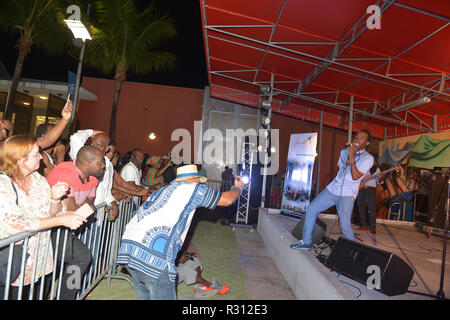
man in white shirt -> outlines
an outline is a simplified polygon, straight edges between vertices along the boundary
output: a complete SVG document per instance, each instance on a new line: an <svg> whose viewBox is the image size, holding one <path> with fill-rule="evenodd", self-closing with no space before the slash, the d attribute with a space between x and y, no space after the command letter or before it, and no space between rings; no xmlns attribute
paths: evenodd
<svg viewBox="0 0 450 320"><path fill-rule="evenodd" d="M137 186L141 186L142 171L141 167L144 160L144 156L143 152L139 149L134 149L131 155L130 162L125 165L122 169L120 173L121 176L125 181L134 183Z"/></svg>
<svg viewBox="0 0 450 320"><path fill-rule="evenodd" d="M310 204L303 219L305 219L302 235L302 239L296 244L293 244L289 247L296 249L310 250L312 247L312 234L318 214L333 206L336 206L339 218L341 228L344 238L354 240L354 234L351 223L351 217L355 200L358 192L358 188L363 177L370 169L373 165L375 159L365 149L373 138L367 130L360 130L356 136L352 145L341 150L338 162L339 169L337 175L333 180Z"/></svg>
<svg viewBox="0 0 450 320"><path fill-rule="evenodd" d="M139 149L134 149L131 155L130 162L125 165L122 169L120 173L121 177L126 181L131 183L135 186L139 188L146 188L141 185L142 172L141 167L144 160L144 156L143 152ZM135 207L133 210L139 206L139 201L135 196L133 199L134 201Z"/></svg>

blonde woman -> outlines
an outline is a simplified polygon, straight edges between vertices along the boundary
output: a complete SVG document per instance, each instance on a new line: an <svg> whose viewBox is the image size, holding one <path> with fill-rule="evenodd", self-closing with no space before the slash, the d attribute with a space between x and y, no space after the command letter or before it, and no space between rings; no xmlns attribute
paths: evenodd
<svg viewBox="0 0 450 320"><path fill-rule="evenodd" d="M32 137L18 135L7 139L0 148L0 238L5 238L21 232L30 232L49 229L58 226L64 226L74 230L81 226L87 220L82 217L70 212L66 212L60 200L68 190L68 184L59 182L50 188L45 178L36 172L39 167L41 156L36 139ZM12 279L11 297L14 298L14 287L19 286L23 277L25 286L30 285L33 277L33 266L37 259L36 273L34 278L37 282L40 276L51 273L53 269L53 255L50 244L49 256L45 256L49 235L44 233L38 241L38 235L34 235L29 239L27 251L30 257L26 260L25 272L16 279ZM40 247L36 256L36 246ZM46 257L46 266L43 265Z"/></svg>

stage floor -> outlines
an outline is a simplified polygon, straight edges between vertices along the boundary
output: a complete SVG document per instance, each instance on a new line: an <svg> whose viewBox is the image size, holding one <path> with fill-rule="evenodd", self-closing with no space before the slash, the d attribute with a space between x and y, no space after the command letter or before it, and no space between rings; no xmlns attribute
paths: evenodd
<svg viewBox="0 0 450 320"><path fill-rule="evenodd" d="M435 295L439 289L440 281L443 240L443 235L432 235L428 238L426 234L421 232L413 222L382 220L377 219L377 231L375 235L366 231L358 231L358 226L354 225L355 240L367 245L395 254L411 266L414 271L414 276L408 290L421 293ZM426 296L410 293L390 297L374 290L370 290L366 286L335 272L331 272L353 293L355 299L370 300L391 300L404 299L411 300L434 299ZM342 235L336 215L320 214L319 218L327 224L327 228L325 236L336 240ZM273 219L290 233L299 221L280 214L270 214ZM450 298L450 246L447 246L447 256L444 289L447 298ZM332 251L328 248L321 250L321 255L327 255ZM320 251L316 249L314 253L316 256Z"/></svg>

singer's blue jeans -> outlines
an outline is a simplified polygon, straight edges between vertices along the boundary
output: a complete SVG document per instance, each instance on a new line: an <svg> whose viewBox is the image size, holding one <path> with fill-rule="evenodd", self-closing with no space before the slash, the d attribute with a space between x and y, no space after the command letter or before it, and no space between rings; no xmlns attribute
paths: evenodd
<svg viewBox="0 0 450 320"><path fill-rule="evenodd" d="M341 229L345 238L352 240L354 240L354 235L351 223L351 218L355 199L351 196L342 196L334 195L325 188L310 204L303 219L305 219L302 237L303 243L308 244L312 244L312 234L318 214L323 211L333 206L336 206L338 213Z"/></svg>

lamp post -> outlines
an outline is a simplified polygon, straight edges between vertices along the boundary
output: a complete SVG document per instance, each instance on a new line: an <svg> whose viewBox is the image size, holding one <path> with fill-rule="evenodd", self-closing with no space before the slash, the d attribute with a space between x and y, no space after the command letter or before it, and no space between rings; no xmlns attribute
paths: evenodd
<svg viewBox="0 0 450 320"><path fill-rule="evenodd" d="M69 127L72 133L73 131L73 126L76 112L78 107L81 76L83 62L84 58L85 46L85 41L88 39L92 39L88 31L84 25L80 20L81 15L81 11L79 7L75 5L72 5L67 8L67 13L73 13L68 19L64 20L67 26L72 32L74 36L74 39L81 39L81 46L80 57L78 62L77 71L74 99L72 116L70 122ZM90 4L88 4L87 12L89 16Z"/></svg>

